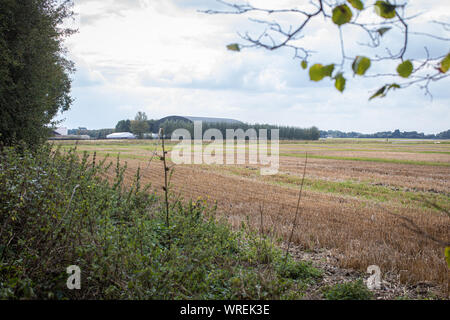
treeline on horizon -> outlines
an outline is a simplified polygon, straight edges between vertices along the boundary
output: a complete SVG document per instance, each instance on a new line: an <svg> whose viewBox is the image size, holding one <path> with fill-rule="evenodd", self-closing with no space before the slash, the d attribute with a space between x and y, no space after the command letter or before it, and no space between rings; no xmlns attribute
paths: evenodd
<svg viewBox="0 0 450 320"><path fill-rule="evenodd" d="M398 129L393 132L391 131L379 132L371 134L364 134L356 132L344 132L336 130L320 131L320 138L325 138L329 137L334 138L380 138L387 139L392 138L396 139L400 138L405 139L450 139L450 130L444 131L437 134L430 134L426 135L423 133L418 133L417 131L405 132L407 131L401 132Z"/></svg>
<svg viewBox="0 0 450 320"><path fill-rule="evenodd" d="M236 130L241 129L244 131L251 129L257 130L256 131L259 136L259 130L263 129L267 129L267 138L271 140L271 130L278 129L279 131L279 139L288 140L318 140L320 137L320 132L317 127L303 128L288 126L280 126L265 124L232 123L228 123L222 122L214 123L202 122L202 135L209 129L215 129L219 130L224 138L226 138L226 133L227 129ZM179 121L181 120L173 121L168 120L160 124L160 126L169 137L175 130L181 128L185 129L190 132L191 137L194 137L194 124L191 122ZM158 129L151 131L155 133L160 129Z"/></svg>
<svg viewBox="0 0 450 320"><path fill-rule="evenodd" d="M245 124L215 123L203 123L203 133L210 128L216 128L220 130L225 138L226 136L226 129L237 129L241 128L245 131L249 128L253 128L257 130L262 129L280 129L280 139L295 140L316 140L329 137L334 138L370 138L389 139L393 138L408 139L450 139L450 130L444 131L437 134L426 134L415 131L407 132L400 132L399 130L391 131L379 132L371 134L365 134L357 132L344 132L337 130L319 130L315 127L308 129L304 129L293 127L256 124L255 125ZM89 130L85 128L70 129L68 134L75 135L87 135L94 139L106 139L106 136L115 132L131 132L131 120L120 120L115 129L111 128L105 129ZM177 128L184 128L188 130L193 137L193 124L180 121L167 121L159 125L157 120L146 120L149 124L149 129L148 133L157 133L160 127L164 128L167 136L171 136L172 132ZM268 138L270 138L270 131L268 131Z"/></svg>
<svg viewBox="0 0 450 320"><path fill-rule="evenodd" d="M194 123L180 120L167 120L161 123L159 120L151 120L144 120L149 125L145 126L146 130L133 130L132 124L133 120L123 120L119 121L114 129L108 129L90 130L83 128L69 130L69 134L78 135L88 135L94 139L105 139L107 135L116 132L131 132L142 138L147 136L145 134L158 133L160 128L163 128L166 137L171 137L172 133L177 129L186 129L190 134L194 138ZM267 138L271 138L271 129L279 129L279 139L288 140L318 140L320 137L320 132L317 127L303 128L288 126L281 126L265 124L233 123L218 122L214 123L202 122L202 135L209 129L218 129L222 134L225 139L226 135L226 129L236 130L241 129L245 131L249 129L255 129L259 135L259 129L267 129Z"/></svg>

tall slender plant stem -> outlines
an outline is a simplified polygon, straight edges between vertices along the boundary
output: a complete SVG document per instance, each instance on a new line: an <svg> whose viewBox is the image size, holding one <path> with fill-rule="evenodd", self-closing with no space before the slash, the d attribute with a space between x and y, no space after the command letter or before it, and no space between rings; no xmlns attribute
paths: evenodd
<svg viewBox="0 0 450 320"><path fill-rule="evenodd" d="M159 134L162 142L162 147L163 155L161 159L162 159L164 167L164 186L163 188L165 196L165 200L166 218L166 226L168 227L170 226L169 221L169 212L168 191L168 176L167 176L169 169L167 166L167 163L166 158L167 152L165 151L165 147L164 132L163 128L160 128Z"/></svg>
<svg viewBox="0 0 450 320"><path fill-rule="evenodd" d="M291 231L288 241L288 245L286 250L285 259L285 266L286 264L291 244L294 231L297 225L297 221L300 209L300 204L302 196L302 192L304 184L308 159L308 153L306 153L304 168L303 175L300 187L299 195L296 208L296 211Z"/></svg>

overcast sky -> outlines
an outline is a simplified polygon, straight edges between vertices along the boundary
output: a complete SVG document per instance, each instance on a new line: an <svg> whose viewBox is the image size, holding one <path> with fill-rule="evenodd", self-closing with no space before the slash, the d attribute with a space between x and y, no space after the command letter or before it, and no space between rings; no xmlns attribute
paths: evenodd
<svg viewBox="0 0 450 320"><path fill-rule="evenodd" d="M67 41L70 57L76 64L72 93L75 101L71 109L58 118L66 120L60 125L71 128L86 127L90 129L113 128L120 119L133 119L138 110L146 112L149 118L157 119L170 115L217 117L232 118L251 123L267 123L309 127L314 125L324 130L333 129L347 131L369 132L395 130L435 133L450 129L450 78L430 85L433 101L416 87L391 93L387 98L368 101L368 97L383 84L383 80L354 78L348 70L347 90L341 95L329 79L318 83L309 81L308 72L300 68L300 60L292 60L292 51L285 49L272 52L260 49L247 49L238 53L226 50L226 45L239 41L237 31L259 32L261 28L250 23L246 16L202 14L198 10L221 7L213 0L75 0L75 11L79 14L76 23L80 31ZM302 43L317 51L310 59L310 64L340 62L340 51L337 27L333 25L324 26L320 18L306 30ZM447 37L442 28L430 23L431 20L450 22L450 0L413 0L410 14L418 12L422 13L412 31L427 31ZM450 42L438 42L417 36L412 39L406 56L424 56L423 45L430 46L431 55L443 54L450 49ZM367 48L355 44L367 41L362 34L344 25L346 48L349 54L367 53ZM259 0L249 2L262 7L308 7L308 1L296 0ZM395 48L403 40L394 33L386 35L385 45ZM296 23L290 18L279 18L286 23ZM387 70L373 69L371 72Z"/></svg>

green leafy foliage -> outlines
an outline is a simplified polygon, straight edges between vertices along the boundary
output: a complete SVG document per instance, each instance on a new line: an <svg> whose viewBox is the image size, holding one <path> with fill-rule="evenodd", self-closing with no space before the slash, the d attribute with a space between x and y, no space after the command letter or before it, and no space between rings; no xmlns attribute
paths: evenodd
<svg viewBox="0 0 450 320"><path fill-rule="evenodd" d="M323 72L323 65L321 64L313 64L315 65L311 66L309 71L310 79L313 81L318 81L322 80L325 76Z"/></svg>
<svg viewBox="0 0 450 320"><path fill-rule="evenodd" d="M299 299L306 285L319 277L321 272L304 262L296 262L289 256L285 263L283 252L266 239L245 229L235 233L229 225L216 219L215 208L208 206L205 200L189 201L176 200L171 194L170 213L170 227L166 226L163 205L158 195L147 186L142 186L139 169L130 185L124 182L127 168L106 159L101 161L85 153L80 157L74 148L65 153L47 144L33 151L13 147L0 149L0 223L3 227L0 232L0 299L256 299ZM81 290L70 291L66 287L66 268L71 265L78 265L82 271ZM109 175L111 180L103 179Z"/></svg>
<svg viewBox="0 0 450 320"><path fill-rule="evenodd" d="M139 111L136 115L134 120L130 121L130 128L133 134L135 134L138 138L142 139L145 133L149 132L150 126L146 115L145 112L141 112Z"/></svg>
<svg viewBox="0 0 450 320"><path fill-rule="evenodd" d="M404 78L408 78L411 74L413 70L413 65L411 61L409 60L407 60L398 65L397 70L398 74L402 77Z"/></svg>
<svg viewBox="0 0 450 320"><path fill-rule="evenodd" d="M240 51L240 47L239 44L234 43L236 44L231 44L227 45L227 49L231 51L235 51L239 52Z"/></svg>
<svg viewBox="0 0 450 320"><path fill-rule="evenodd" d="M383 97L385 96L385 92L387 88L386 84L385 86L384 86L377 90L375 94L370 97L369 100L371 100L377 97Z"/></svg>
<svg viewBox="0 0 450 320"><path fill-rule="evenodd" d="M332 64L324 66L321 64L315 64L310 68L309 72L310 78L313 81L319 81L326 77L331 77L332 74L334 70L334 64Z"/></svg>
<svg viewBox="0 0 450 320"><path fill-rule="evenodd" d="M312 281L322 278L322 273L319 269L314 268L310 262L289 260L286 264L284 260L280 260L277 265L277 270L279 274L283 277L291 279L299 279L308 281Z"/></svg>
<svg viewBox="0 0 450 320"><path fill-rule="evenodd" d="M445 250L445 256L448 267L450 268L450 247L446 247Z"/></svg>
<svg viewBox="0 0 450 320"><path fill-rule="evenodd" d="M222 122L213 122L209 123L203 123L202 128L202 135L209 129L216 129L220 131L225 138L227 129L237 130L241 129L245 131L249 129L254 129L256 130L265 129L269 131L269 139L270 137L270 129L279 129L279 139L315 140L318 140L320 135L319 131L316 127L306 128L302 128L290 126L284 126L264 124L234 123ZM156 125L152 126L155 128L163 128L166 135L170 137L176 129L186 129L193 138L194 134L194 124L191 122L172 120L167 120L161 122L156 120Z"/></svg>
<svg viewBox="0 0 450 320"><path fill-rule="evenodd" d="M396 15L396 6L389 3L385 1L376 1L375 5L374 6L376 14L383 18L387 19L391 19L395 17Z"/></svg>
<svg viewBox="0 0 450 320"><path fill-rule="evenodd" d="M334 64L329 64L331 65L327 65L322 68L322 71L325 76L330 77L331 77L335 67Z"/></svg>
<svg viewBox="0 0 450 320"><path fill-rule="evenodd" d="M333 286L324 289L324 297L328 300L369 300L373 298L373 294L364 284L362 280L356 280L358 281L344 283L342 284L337 284Z"/></svg>
<svg viewBox="0 0 450 320"><path fill-rule="evenodd" d="M371 100L377 97L384 97L386 96L388 91L392 89L397 89L401 88L399 84L393 83L394 84L386 85L382 87L373 95L368 99Z"/></svg>
<svg viewBox="0 0 450 320"><path fill-rule="evenodd" d="M370 3L359 0L336 1L317 6L317 11L313 11L307 14L307 19L296 29L282 30L283 23L277 19L273 21L253 20L267 27L260 37L254 38L247 33L241 37L249 43L249 47L261 48L272 51L287 47L295 52L294 58L310 59L310 53L314 52L308 43L297 43L298 36L308 35L307 25L319 17L323 18L323 24L331 21L339 27L336 39L340 40L341 58L341 63L337 63L343 71L348 67L349 60L353 61L352 68L355 75L364 76L373 63L381 66L388 61L402 60L410 45L408 40L412 34L418 35L445 41L445 39L434 34L412 32L412 21L416 16L406 16L405 9L409 6L407 2L401 3L389 0L376 0ZM419 61L418 57L401 63L397 68L397 72L400 77L409 78L416 74L414 81L410 80L407 85L423 83L426 84L418 86L429 94L428 87L431 83L445 78L438 73L425 70L432 68L438 70L442 73L446 73L450 68L450 54L440 61L447 51L444 45L444 52L436 58L429 58L419 70L415 70L412 61ZM357 26L366 31L368 38L366 53L360 53L368 57L349 55L345 39L345 30L340 27L346 24ZM383 54L378 50L382 45L383 37L395 26L401 29L403 38L399 54L392 54L394 43L387 44L386 50L387 54ZM299 12L293 8L280 10L272 8L261 9L249 4L241 4L235 3L231 5L238 10L233 14L241 14L253 12L264 12L268 14L293 12ZM327 76L333 77L323 69L323 65L315 64L309 68L310 80L317 82L322 80ZM334 76L334 86L341 92L345 90L345 78ZM375 96L383 96L388 87L381 87ZM369 77L373 78L381 78L383 74L373 72ZM308 64L306 60L301 62L301 67L307 70ZM208 10L209 14L226 13L220 11ZM374 11L370 12L366 10L370 6L374 6ZM407 88L406 82L401 88ZM332 50L338 49L331 46Z"/></svg>
<svg viewBox="0 0 450 320"><path fill-rule="evenodd" d="M65 1L58 4L53 0L25 1L8 1L0 1L0 141L7 145L11 145L18 141L25 141L29 146L43 143L52 132L47 126L55 123L52 119L60 112L68 111L73 100L70 96L71 80L69 76L74 70L73 63L65 58L63 40L75 31L63 27L62 23L73 15L70 8L70 1Z"/></svg>
<svg viewBox="0 0 450 320"><path fill-rule="evenodd" d="M338 73L335 78L335 88L341 92L343 92L345 90L346 80L342 73Z"/></svg>
<svg viewBox="0 0 450 320"><path fill-rule="evenodd" d="M450 52L441 62L440 69L439 67L440 72L445 73L450 69Z"/></svg>
<svg viewBox="0 0 450 320"><path fill-rule="evenodd" d="M115 132L130 132L131 130L131 121L129 120L120 120L117 124L115 128Z"/></svg>
<svg viewBox="0 0 450 320"><path fill-rule="evenodd" d="M385 92L387 87L386 85L377 90L377 92L368 99L371 100L377 97L383 97L385 96Z"/></svg>
<svg viewBox="0 0 450 320"><path fill-rule="evenodd" d="M318 81L322 80L325 76L324 70L324 66L321 64L314 64L314 65L310 67L309 73L310 77L310 80L314 81Z"/></svg>
<svg viewBox="0 0 450 320"><path fill-rule="evenodd" d="M349 22L350 22L353 15L351 9L345 4L337 6L333 9L332 14L332 20L336 25L340 26Z"/></svg>
<svg viewBox="0 0 450 320"><path fill-rule="evenodd" d="M348 0L348 1L355 9L360 10L360 11L364 9L364 5L362 1L360 0Z"/></svg>
<svg viewBox="0 0 450 320"><path fill-rule="evenodd" d="M388 86L388 89L400 89L401 87L401 86L395 83L391 84Z"/></svg>
<svg viewBox="0 0 450 320"><path fill-rule="evenodd" d="M308 65L307 61L305 60L304 59L301 63L301 67L304 69L307 69Z"/></svg>
<svg viewBox="0 0 450 320"><path fill-rule="evenodd" d="M371 65L371 61L369 58L362 56L357 56L354 61L352 65L352 68L355 74L360 75L364 75Z"/></svg>

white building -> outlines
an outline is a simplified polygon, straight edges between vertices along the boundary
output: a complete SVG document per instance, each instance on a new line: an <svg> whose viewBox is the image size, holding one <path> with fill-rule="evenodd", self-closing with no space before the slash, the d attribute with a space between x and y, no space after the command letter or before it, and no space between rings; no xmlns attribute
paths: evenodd
<svg viewBox="0 0 450 320"><path fill-rule="evenodd" d="M54 132L55 133L58 135L63 136L67 136L68 134L68 128L66 127L62 127L55 129Z"/></svg>
<svg viewBox="0 0 450 320"><path fill-rule="evenodd" d="M119 132L117 133L113 133L109 135L106 136L107 139L136 139L136 136L134 134L127 132Z"/></svg>

